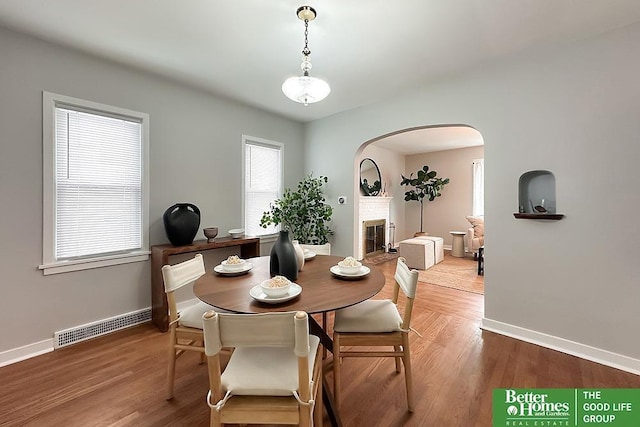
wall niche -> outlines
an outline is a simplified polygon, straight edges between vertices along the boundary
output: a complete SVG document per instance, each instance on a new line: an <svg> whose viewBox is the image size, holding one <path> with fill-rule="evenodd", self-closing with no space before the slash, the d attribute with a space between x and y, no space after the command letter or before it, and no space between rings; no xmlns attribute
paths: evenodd
<svg viewBox="0 0 640 427"><path fill-rule="evenodd" d="M526 172L520 176L518 187L518 201L519 207L518 212L513 214L516 218L525 219L542 219L559 220L565 215L556 213L556 186L555 177L552 172L543 170L535 170Z"/></svg>

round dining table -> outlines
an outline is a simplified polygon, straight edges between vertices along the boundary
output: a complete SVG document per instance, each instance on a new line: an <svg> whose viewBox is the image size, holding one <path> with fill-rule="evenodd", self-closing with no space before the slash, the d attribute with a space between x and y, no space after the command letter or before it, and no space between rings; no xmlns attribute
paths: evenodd
<svg viewBox="0 0 640 427"><path fill-rule="evenodd" d="M342 257L321 255L316 255L313 259L307 260L294 283L298 284L302 289L300 295L288 301L275 304L261 302L251 297L249 290L270 278L269 264L270 256L247 259L254 267L247 273L235 276L225 276L209 270L194 283L194 294L202 301L217 308L236 313L259 313L277 311L304 311L310 314L328 312L356 304L374 296L382 289L385 283L385 277L379 269L373 266L366 266L371 270L366 276L346 278L334 275L329 269L343 259Z"/></svg>
<svg viewBox="0 0 640 427"><path fill-rule="evenodd" d="M294 282L302 288L301 293L293 299L275 304L262 302L254 299L250 294L251 289L270 277L270 256L246 259L254 267L245 274L230 276L208 271L194 283L194 294L202 301L214 307L231 312L248 314L278 311L304 311L311 314L330 312L353 305L373 297L385 286L385 276L376 266L365 266L370 269L368 274L358 277L346 277L336 275L329 270L344 258L324 255L318 255L305 261L303 268ZM332 426L342 427L341 421L330 389L323 377L323 401ZM333 352L333 341L313 317L309 316L310 332L319 337L322 344L327 350Z"/></svg>

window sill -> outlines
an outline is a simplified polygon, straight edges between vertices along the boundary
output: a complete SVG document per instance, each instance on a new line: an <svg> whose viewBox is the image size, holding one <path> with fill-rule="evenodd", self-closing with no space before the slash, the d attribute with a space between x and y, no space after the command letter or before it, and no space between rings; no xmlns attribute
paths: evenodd
<svg viewBox="0 0 640 427"><path fill-rule="evenodd" d="M63 261L39 265L38 268L43 271L43 275L50 275L104 267L129 263L147 261L149 258L150 251L140 251L135 253L109 256L88 259L65 261Z"/></svg>

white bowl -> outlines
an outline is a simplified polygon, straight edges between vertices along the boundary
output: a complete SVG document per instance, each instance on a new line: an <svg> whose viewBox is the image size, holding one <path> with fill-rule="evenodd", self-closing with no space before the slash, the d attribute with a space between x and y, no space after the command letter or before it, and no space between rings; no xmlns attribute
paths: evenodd
<svg viewBox="0 0 640 427"><path fill-rule="evenodd" d="M228 231L231 237L235 239L240 238L244 235L244 229L232 229Z"/></svg>
<svg viewBox="0 0 640 427"><path fill-rule="evenodd" d="M270 287L269 285L271 278L260 283L261 289L267 296L272 297L281 297L287 295L291 286L290 280L286 286L278 287Z"/></svg>
<svg viewBox="0 0 640 427"><path fill-rule="evenodd" d="M239 260L242 262L235 264L230 264L225 260L221 262L222 268L224 271L228 271L233 272L243 270L246 266L247 262L244 260Z"/></svg>
<svg viewBox="0 0 640 427"><path fill-rule="evenodd" d="M343 265L343 261L340 261L338 264L339 269L341 273L346 274L354 274L358 273L361 269L362 265L359 261L356 266L347 266Z"/></svg>

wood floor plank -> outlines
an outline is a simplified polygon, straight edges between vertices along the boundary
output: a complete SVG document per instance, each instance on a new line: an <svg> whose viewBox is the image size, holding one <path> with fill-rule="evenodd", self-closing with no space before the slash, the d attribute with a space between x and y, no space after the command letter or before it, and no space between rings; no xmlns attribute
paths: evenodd
<svg viewBox="0 0 640 427"><path fill-rule="evenodd" d="M635 375L479 329L483 313L483 297L476 294L420 283L414 308L413 326L422 336L410 334L416 403L414 414L407 413L403 373L396 374L392 359L346 359L342 366L343 384L342 420L345 426L491 426L492 389L509 387L600 388L609 387L640 388L640 377ZM209 408L204 401L208 385L206 367L196 354L186 353L177 363L174 401L164 400L168 337L150 324L145 324L4 367L0 368L0 426L62 426L69 427L110 426L115 427L208 426ZM387 285L376 298L390 298L395 263L380 264L387 278ZM326 414L323 425L330 425ZM330 315L329 330L334 322Z"/></svg>

